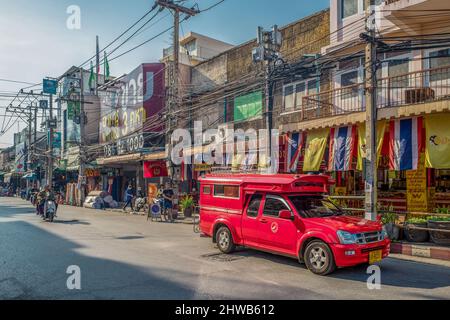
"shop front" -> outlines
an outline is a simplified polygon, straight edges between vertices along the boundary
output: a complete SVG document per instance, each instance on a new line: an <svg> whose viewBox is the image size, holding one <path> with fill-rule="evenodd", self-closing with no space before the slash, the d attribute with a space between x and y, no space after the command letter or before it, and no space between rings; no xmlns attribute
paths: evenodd
<svg viewBox="0 0 450 320"><path fill-rule="evenodd" d="M393 212L404 213L413 212L434 213L448 210L450 204L450 128L444 124L450 122L450 114L436 114L377 122L377 139L378 169L377 174L378 208L380 212ZM337 183L329 191L343 206L361 214L364 210L365 192L364 188L365 174L365 126L363 121L355 124L339 127L285 133L280 140L280 173L322 173L331 175Z"/></svg>

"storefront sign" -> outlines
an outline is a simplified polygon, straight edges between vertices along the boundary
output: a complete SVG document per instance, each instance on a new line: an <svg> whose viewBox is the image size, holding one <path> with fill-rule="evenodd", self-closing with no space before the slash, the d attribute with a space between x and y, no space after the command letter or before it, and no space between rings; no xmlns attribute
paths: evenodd
<svg viewBox="0 0 450 320"><path fill-rule="evenodd" d="M149 200L154 199L157 197L158 193L158 185L156 184L149 183L148 186L148 196Z"/></svg>
<svg viewBox="0 0 450 320"><path fill-rule="evenodd" d="M408 211L413 212L427 212L428 208L428 202L427 177L425 165L425 155L421 152L419 159L418 166L418 170L412 170L406 171L407 195L407 207Z"/></svg>
<svg viewBox="0 0 450 320"><path fill-rule="evenodd" d="M145 161L143 165L144 171L144 178L164 177L168 176L168 172L165 161Z"/></svg>
<svg viewBox="0 0 450 320"><path fill-rule="evenodd" d="M164 94L165 90L164 71L164 64L158 63L153 64L142 64L122 79L116 82L105 90L98 92L101 100L100 141L102 143L110 142L115 143L119 140L139 131L146 132L159 132L163 130L163 121L157 121L159 114L164 106ZM153 117L155 118L151 126L144 128L144 124L148 119Z"/></svg>
<svg viewBox="0 0 450 320"><path fill-rule="evenodd" d="M26 146L24 142L23 142L16 145L15 164L15 172L20 173L21 173L25 172L26 152Z"/></svg>
<svg viewBox="0 0 450 320"><path fill-rule="evenodd" d="M120 139L119 139L114 143L109 144L104 146L104 151L105 157L109 157L134 153L139 151L144 148L145 144L145 140L143 134L136 135Z"/></svg>
<svg viewBox="0 0 450 320"><path fill-rule="evenodd" d="M212 166L208 164L195 164L194 167L194 171L199 172L210 171Z"/></svg>
<svg viewBox="0 0 450 320"><path fill-rule="evenodd" d="M98 169L87 168L86 170L85 168L85 173L86 177L99 177L100 175L100 170Z"/></svg>

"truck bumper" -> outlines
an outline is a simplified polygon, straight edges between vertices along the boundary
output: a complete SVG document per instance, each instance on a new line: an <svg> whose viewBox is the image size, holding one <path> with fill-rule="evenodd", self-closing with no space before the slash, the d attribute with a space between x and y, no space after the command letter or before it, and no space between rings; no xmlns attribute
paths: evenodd
<svg viewBox="0 0 450 320"><path fill-rule="evenodd" d="M383 259L389 255L390 251L390 239L385 239L385 240L373 243L362 245L354 245L332 244L330 246L334 254L335 262L338 267L345 267L354 266L360 264L369 263L369 252L377 250L382 250L382 257Z"/></svg>

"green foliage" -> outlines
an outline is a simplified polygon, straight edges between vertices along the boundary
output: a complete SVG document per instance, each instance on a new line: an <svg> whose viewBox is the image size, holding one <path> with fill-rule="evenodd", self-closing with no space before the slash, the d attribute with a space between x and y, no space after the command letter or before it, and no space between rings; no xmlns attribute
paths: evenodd
<svg viewBox="0 0 450 320"><path fill-rule="evenodd" d="M394 223L396 222L397 218L397 217L396 213L390 212L386 213L385 212L382 216L381 221L383 224Z"/></svg>
<svg viewBox="0 0 450 320"><path fill-rule="evenodd" d="M194 202L193 197L188 195L189 196L185 196L180 202L180 206L182 210L184 210L188 208L192 208L194 206Z"/></svg>
<svg viewBox="0 0 450 320"><path fill-rule="evenodd" d="M409 218L407 221L407 223L414 224L423 224L427 223L428 219L422 218Z"/></svg>
<svg viewBox="0 0 450 320"><path fill-rule="evenodd" d="M450 214L450 209L448 208L436 208L435 211L435 213L440 214Z"/></svg>
<svg viewBox="0 0 450 320"><path fill-rule="evenodd" d="M428 220L428 221L441 222L450 222L450 217L442 217L434 216L429 219Z"/></svg>

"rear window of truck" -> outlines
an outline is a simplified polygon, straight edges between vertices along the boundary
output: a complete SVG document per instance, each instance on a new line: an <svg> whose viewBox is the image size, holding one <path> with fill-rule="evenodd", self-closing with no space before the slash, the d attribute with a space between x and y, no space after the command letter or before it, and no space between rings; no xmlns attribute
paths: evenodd
<svg viewBox="0 0 450 320"><path fill-rule="evenodd" d="M239 186L221 185L214 185L214 196L219 197L235 198L239 198Z"/></svg>

